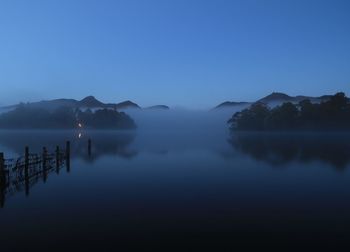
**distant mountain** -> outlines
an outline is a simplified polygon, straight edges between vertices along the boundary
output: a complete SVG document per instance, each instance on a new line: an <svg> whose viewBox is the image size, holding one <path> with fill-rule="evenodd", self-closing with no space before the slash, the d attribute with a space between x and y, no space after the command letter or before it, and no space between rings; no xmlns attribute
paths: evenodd
<svg viewBox="0 0 350 252"><path fill-rule="evenodd" d="M224 102L216 106L214 109L227 108L235 107L244 105L248 105L252 103L246 102L235 102L227 101L225 102Z"/></svg>
<svg viewBox="0 0 350 252"><path fill-rule="evenodd" d="M286 94L277 92L274 92L258 100L257 102L267 103L277 101L290 101L294 98Z"/></svg>
<svg viewBox="0 0 350 252"><path fill-rule="evenodd" d="M319 103L323 101L327 101L331 96L330 95L326 95L318 97L304 96L300 95L296 96L290 96L286 94L277 92L274 92L269 95L258 100L258 102L261 102L270 105L279 105L279 103L288 102L297 103L304 100L309 100L313 103Z"/></svg>
<svg viewBox="0 0 350 252"><path fill-rule="evenodd" d="M168 106L164 105L157 105L153 106L147 107L144 109L155 110L169 110L170 108Z"/></svg>
<svg viewBox="0 0 350 252"><path fill-rule="evenodd" d="M79 108L84 109L88 108L93 109L98 109L107 108L121 110L133 108L140 109L142 108L139 105L129 100L118 103L104 103L98 100L93 96L87 96L81 100L69 99L63 99L45 100L37 102L26 103L27 106L34 108L40 108L52 111L58 108L62 107ZM13 105L0 108L0 112L3 111L9 111L14 109L20 104L15 104L17 105Z"/></svg>
<svg viewBox="0 0 350 252"><path fill-rule="evenodd" d="M42 108L48 110L54 110L60 107L77 107L77 103L79 102L73 99L55 99L53 100L47 100L36 102L27 103L26 105L27 105L33 108ZM16 108L18 105L19 104L11 106L12 108Z"/></svg>
<svg viewBox="0 0 350 252"><path fill-rule="evenodd" d="M107 105L97 100L94 96L88 96L83 99L79 101L74 99L62 99L46 100L37 102L27 103L28 106L35 108L43 108L49 110L54 110L60 107L82 108L105 108L106 106ZM15 108L18 105L14 105Z"/></svg>
<svg viewBox="0 0 350 252"><path fill-rule="evenodd" d="M284 93L276 92L274 92L256 101L255 102L261 102L266 104L270 106L276 106L281 104L285 102L299 103L300 101L308 99L309 100L313 103L318 103L329 100L329 98L332 96L328 95L324 95L319 97L301 96L303 95L294 96L290 96ZM216 106L214 109L231 108L237 108L238 106L247 105L253 104L254 102L240 102L236 102L226 101Z"/></svg>
<svg viewBox="0 0 350 252"><path fill-rule="evenodd" d="M128 101L124 101L116 104L115 106L117 110L124 109L141 109L141 107L137 104L131 101L127 100Z"/></svg>
<svg viewBox="0 0 350 252"><path fill-rule="evenodd" d="M88 96L86 97L80 101L77 102L77 107L83 107L92 108L103 107L107 107L106 104L105 104L98 100L93 96Z"/></svg>

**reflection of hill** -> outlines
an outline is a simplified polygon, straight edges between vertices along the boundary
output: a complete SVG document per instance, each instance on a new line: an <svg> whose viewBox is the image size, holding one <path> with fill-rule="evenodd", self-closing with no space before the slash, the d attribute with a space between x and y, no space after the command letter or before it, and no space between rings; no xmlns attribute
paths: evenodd
<svg viewBox="0 0 350 252"><path fill-rule="evenodd" d="M85 159L92 160L104 155L115 155L127 158L131 158L138 154L137 152L129 149L128 146L134 139L134 134L130 133L123 133L112 131L91 131L81 132L79 138L79 132L75 131L0 131L0 144L9 149L18 155L23 155L24 149L25 146L29 146L31 153L41 153L43 146L47 147L49 151L53 151L58 144L61 148L65 148L65 141L71 141L71 158L81 157ZM88 155L88 139L90 138L92 142L91 147L91 156Z"/></svg>
<svg viewBox="0 0 350 252"><path fill-rule="evenodd" d="M235 133L229 141L235 149L244 153L248 154L257 160L263 161L273 165L277 165L286 164L294 161L301 162L320 161L329 163L339 170L345 169L350 162L350 134L310 134L305 133L295 134L263 133Z"/></svg>

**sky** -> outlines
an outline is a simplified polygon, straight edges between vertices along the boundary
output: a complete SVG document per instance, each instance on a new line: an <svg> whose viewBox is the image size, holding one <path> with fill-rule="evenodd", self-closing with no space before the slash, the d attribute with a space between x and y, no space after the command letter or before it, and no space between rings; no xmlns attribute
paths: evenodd
<svg viewBox="0 0 350 252"><path fill-rule="evenodd" d="M308 95L315 96L343 91L350 97L350 1L346 0L157 0L30 0L0 0L0 105L6 105L14 103L59 98L70 98L81 99L90 94L105 102L118 102L129 99L143 106L162 104L192 108L210 108L224 101L254 101L272 92L284 92L290 95Z"/></svg>

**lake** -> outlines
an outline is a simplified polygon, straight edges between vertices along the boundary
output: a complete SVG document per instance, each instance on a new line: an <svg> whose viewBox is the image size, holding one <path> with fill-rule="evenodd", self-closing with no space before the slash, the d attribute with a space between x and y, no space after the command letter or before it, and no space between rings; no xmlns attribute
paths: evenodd
<svg viewBox="0 0 350 252"><path fill-rule="evenodd" d="M3 205L0 211L0 234L1 249L75 249L94 248L98 250L108 246L124 250L140 248L144 250L156 249L184 251L197 248L226 248L276 246L282 249L303 246L336 248L347 243L350 220L350 134L342 133L237 133L231 136L226 132L183 131L146 131L124 132L74 131L0 131L0 151L8 158L16 158L24 155L24 147L28 145L30 153L41 153L44 146L53 153L57 145L64 150L67 139L71 142L70 166L68 170L64 163L59 172L53 171L31 183L27 195L23 188L9 192L2 188ZM88 150L88 139L91 139L91 151Z"/></svg>

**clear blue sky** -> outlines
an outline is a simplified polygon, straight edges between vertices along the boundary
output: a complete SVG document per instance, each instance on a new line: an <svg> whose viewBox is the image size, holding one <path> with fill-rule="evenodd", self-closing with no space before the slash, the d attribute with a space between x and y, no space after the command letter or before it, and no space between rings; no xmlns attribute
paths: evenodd
<svg viewBox="0 0 350 252"><path fill-rule="evenodd" d="M115 102L130 99L144 106L156 104L179 105L191 108L209 108L225 100L250 101L275 91L291 94L319 95L333 93L341 90L350 95L350 0L244 0L240 1L230 0L138 0L97 0L93 1L85 0L0 0L0 104L65 97L79 99L91 94L106 102Z"/></svg>

